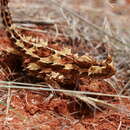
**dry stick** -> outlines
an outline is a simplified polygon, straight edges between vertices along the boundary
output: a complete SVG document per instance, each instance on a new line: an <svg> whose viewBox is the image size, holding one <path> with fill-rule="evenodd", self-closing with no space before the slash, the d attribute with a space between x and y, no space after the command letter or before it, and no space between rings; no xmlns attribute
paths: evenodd
<svg viewBox="0 0 130 130"><path fill-rule="evenodd" d="M42 25L54 25L56 23L52 22L40 21L36 21L26 20L18 21L20 20L15 20L12 22L16 23L25 24L29 24L27 23L31 24Z"/></svg>
<svg viewBox="0 0 130 130"><path fill-rule="evenodd" d="M44 33L48 34L52 34L54 35L56 34L52 32L52 33L44 30L36 29L31 28L23 26L16 25L18 26L15 27L23 30L24 30L36 32ZM61 33L58 33L59 36L65 36ZM68 38L70 38L69 35ZM50 24L50 26L51 26L51 25Z"/></svg>
<svg viewBox="0 0 130 130"><path fill-rule="evenodd" d="M112 108L115 110L118 110L118 107L116 105L108 103L105 101L98 99L90 97L83 95L71 93L64 93L67 95L73 97L75 97L81 100L82 101L83 101L87 104L89 104L101 111L101 109L96 105L104 106L102 107L106 107L109 108L107 107Z"/></svg>
<svg viewBox="0 0 130 130"><path fill-rule="evenodd" d="M101 29L101 28L94 24L84 18L83 19L83 15L82 17L80 13L80 16L77 12L76 14L76 11L73 10L66 7L64 7L59 4L60 2L56 0L49 0L52 2L58 7L62 8L64 10L69 12L73 15L77 17L81 20L83 21L94 28L99 31L104 35L105 34L106 35L111 39L115 40L115 41L120 43L124 45L126 45L126 44L117 38L113 36L112 36L105 31Z"/></svg>
<svg viewBox="0 0 130 130"><path fill-rule="evenodd" d="M2 84L4 85L0 85L1 88L19 88L31 90L35 90L39 91L37 90L49 91L53 92L53 91L57 92L61 92L65 94L66 95L73 97L75 97L79 99L84 102L93 106L99 110L101 109L96 105L98 105L103 106L108 108L109 107L114 109L115 110L119 110L117 109L119 108L114 105L106 102L99 99L92 98L81 94L78 94L78 91L73 91L69 90L71 91L67 90L55 89L51 88L53 89L47 88L42 88L32 87L22 86L12 85L10 86L6 85Z"/></svg>
<svg viewBox="0 0 130 130"><path fill-rule="evenodd" d="M126 90L124 89L128 89L130 85L130 79L122 89L119 94L120 95Z"/></svg>
<svg viewBox="0 0 130 130"><path fill-rule="evenodd" d="M120 95L108 94L93 92L80 91L68 90L63 89L59 89L51 88L50 90L50 86L42 84L41 85L39 84L22 83L20 82L6 81L0 81L0 88L11 88L9 87L13 88L17 88L22 89L20 88L25 89L37 90L46 91L53 91L57 92L70 93L74 94L87 95L92 95L101 96L114 97L118 97L125 98L129 99L130 97L128 96ZM37 87L32 87L35 86Z"/></svg>

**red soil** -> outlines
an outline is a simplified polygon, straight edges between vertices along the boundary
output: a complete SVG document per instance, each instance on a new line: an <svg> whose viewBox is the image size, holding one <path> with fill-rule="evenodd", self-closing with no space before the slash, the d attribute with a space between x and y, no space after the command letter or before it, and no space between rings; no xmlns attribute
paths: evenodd
<svg viewBox="0 0 130 130"><path fill-rule="evenodd" d="M87 105L81 101L75 98L70 97L63 94L57 93L52 93L40 91L27 90L21 89L20 90L16 89L11 89L11 93L10 102L9 108L7 107L5 98L4 97L7 92L5 89L1 89L0 94L1 92L1 99L4 103L0 103L0 130L5 130L12 129L23 130L27 129L36 130L62 130L60 129L69 130L115 130L119 129L122 130L130 128L130 122L129 117L128 110L130 110L129 101L125 99L121 103L119 99L115 98L100 96L91 96L94 98L100 99L119 106L119 111L116 111L110 108L101 107L102 111L97 110L91 106ZM18 62L19 62L15 55L8 54L4 54L0 59L1 68L2 72L0 72L0 80L14 80L19 79L18 81L26 82L30 82L33 80L29 77L25 75L24 78L21 78L20 70ZM81 84L79 88L82 91L98 92L102 93L111 94L116 94L116 91L112 88L110 84L104 80L90 79L81 79ZM11 43L5 34L5 32L1 30L0 33L0 46L1 52L11 47ZM45 34L43 37L45 38Z"/></svg>

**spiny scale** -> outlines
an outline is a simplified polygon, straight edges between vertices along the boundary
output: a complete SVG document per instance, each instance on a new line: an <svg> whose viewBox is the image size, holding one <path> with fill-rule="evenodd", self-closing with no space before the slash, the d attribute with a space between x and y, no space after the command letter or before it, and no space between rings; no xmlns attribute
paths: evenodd
<svg viewBox="0 0 130 130"><path fill-rule="evenodd" d="M1 14L3 22L4 25L9 37L13 44L14 49L15 47L16 52L10 52L12 53L16 53L24 57L28 57L30 60L29 62L25 62L24 64L25 68L29 70L29 72L33 72L37 73L38 76L44 76L42 77L49 76L55 80L68 79L75 79L75 78L77 74L79 78L82 75L93 77L103 78L107 78L112 76L115 72L114 67L113 68L111 57L108 57L108 59L99 63L95 60L87 55L79 56L77 55L79 54L74 54L71 52L71 48L68 47L57 43L50 44L49 45L47 41L42 41L38 43L34 43L31 41L39 41L34 39L32 39L25 36L23 37L15 27L12 21L11 15L8 6L8 0L0 0L1 2Z"/></svg>

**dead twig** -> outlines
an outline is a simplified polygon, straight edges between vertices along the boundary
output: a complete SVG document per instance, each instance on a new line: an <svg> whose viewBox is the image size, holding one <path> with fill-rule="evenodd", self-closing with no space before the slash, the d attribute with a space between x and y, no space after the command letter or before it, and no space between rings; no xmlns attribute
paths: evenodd
<svg viewBox="0 0 130 130"><path fill-rule="evenodd" d="M15 23L22 24L30 24L41 25L45 25L49 26L50 25L52 26L56 23L52 22L42 21L38 21L24 20L21 21L17 20L12 21Z"/></svg>
<svg viewBox="0 0 130 130"><path fill-rule="evenodd" d="M111 39L112 39L117 43L119 43L126 46L126 43L125 43L116 37L111 35L105 31L103 30L101 30L103 29L99 27L88 20L86 20L81 14L77 14L79 13L74 10L63 6L62 6L58 3L61 3L57 0L49 0L52 2L58 7L59 7L66 11L71 13L73 15L77 17L81 20L83 21L95 29L99 31L104 35L106 35Z"/></svg>

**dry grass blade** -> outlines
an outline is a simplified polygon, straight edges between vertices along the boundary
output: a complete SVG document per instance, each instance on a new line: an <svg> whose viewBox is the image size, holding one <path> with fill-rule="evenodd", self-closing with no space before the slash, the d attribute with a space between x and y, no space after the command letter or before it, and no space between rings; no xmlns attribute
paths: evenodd
<svg viewBox="0 0 130 130"><path fill-rule="evenodd" d="M0 87L3 88L11 88L26 89L35 90L39 91L37 90L46 91L53 91L57 92L70 93L74 94L91 95L101 96L114 97L126 98L128 99L130 98L129 96L119 95L118 94L116 95L100 93L92 92L78 91L69 90L61 89L55 89L52 87L49 86L51 85L44 85L36 84L22 83L18 82L6 81L0 81ZM34 86L36 87L33 87ZM41 88L38 88L39 87Z"/></svg>
<svg viewBox="0 0 130 130"><path fill-rule="evenodd" d="M119 43L122 45L125 45L126 47L126 45L123 41L116 37L111 35L107 32L105 31L101 28L95 24L91 23L88 19L87 21L83 16L82 17L80 13L80 15L75 11L66 7L62 6L59 4L60 2L56 0L49 0L52 2L58 7L59 7L66 11L71 13L73 15L77 17L81 20L83 21L94 28L95 29L99 31L104 35L106 35L111 39L113 39L116 43L120 44ZM128 44L127 46L129 46Z"/></svg>
<svg viewBox="0 0 130 130"><path fill-rule="evenodd" d="M102 106L108 108L115 109L113 110L118 110L118 106L117 108L116 106L101 100L94 98L93 98L79 94L68 93L64 93L70 96L75 97L79 99L87 104L88 104L101 111L101 110L102 109L97 106Z"/></svg>
<svg viewBox="0 0 130 130"><path fill-rule="evenodd" d="M0 87L3 88L10 88L25 89L34 90L38 91L39 90L43 91L58 92L64 93L66 95L73 97L75 97L80 100L86 103L87 104L91 105L95 108L99 109L99 110L101 109L97 106L102 106L108 108L110 108L115 110L119 110L119 109L116 105L112 105L112 104L105 102L107 101L100 100L96 98L89 97L88 95L104 96L112 97L127 98L129 99L130 97L128 96L118 95L114 95L99 93L90 92L78 91L67 90L59 89L54 89L51 87L46 85L30 84L26 83L14 82L0 81ZM35 86L37 87L32 87ZM85 96L86 95L88 96Z"/></svg>

